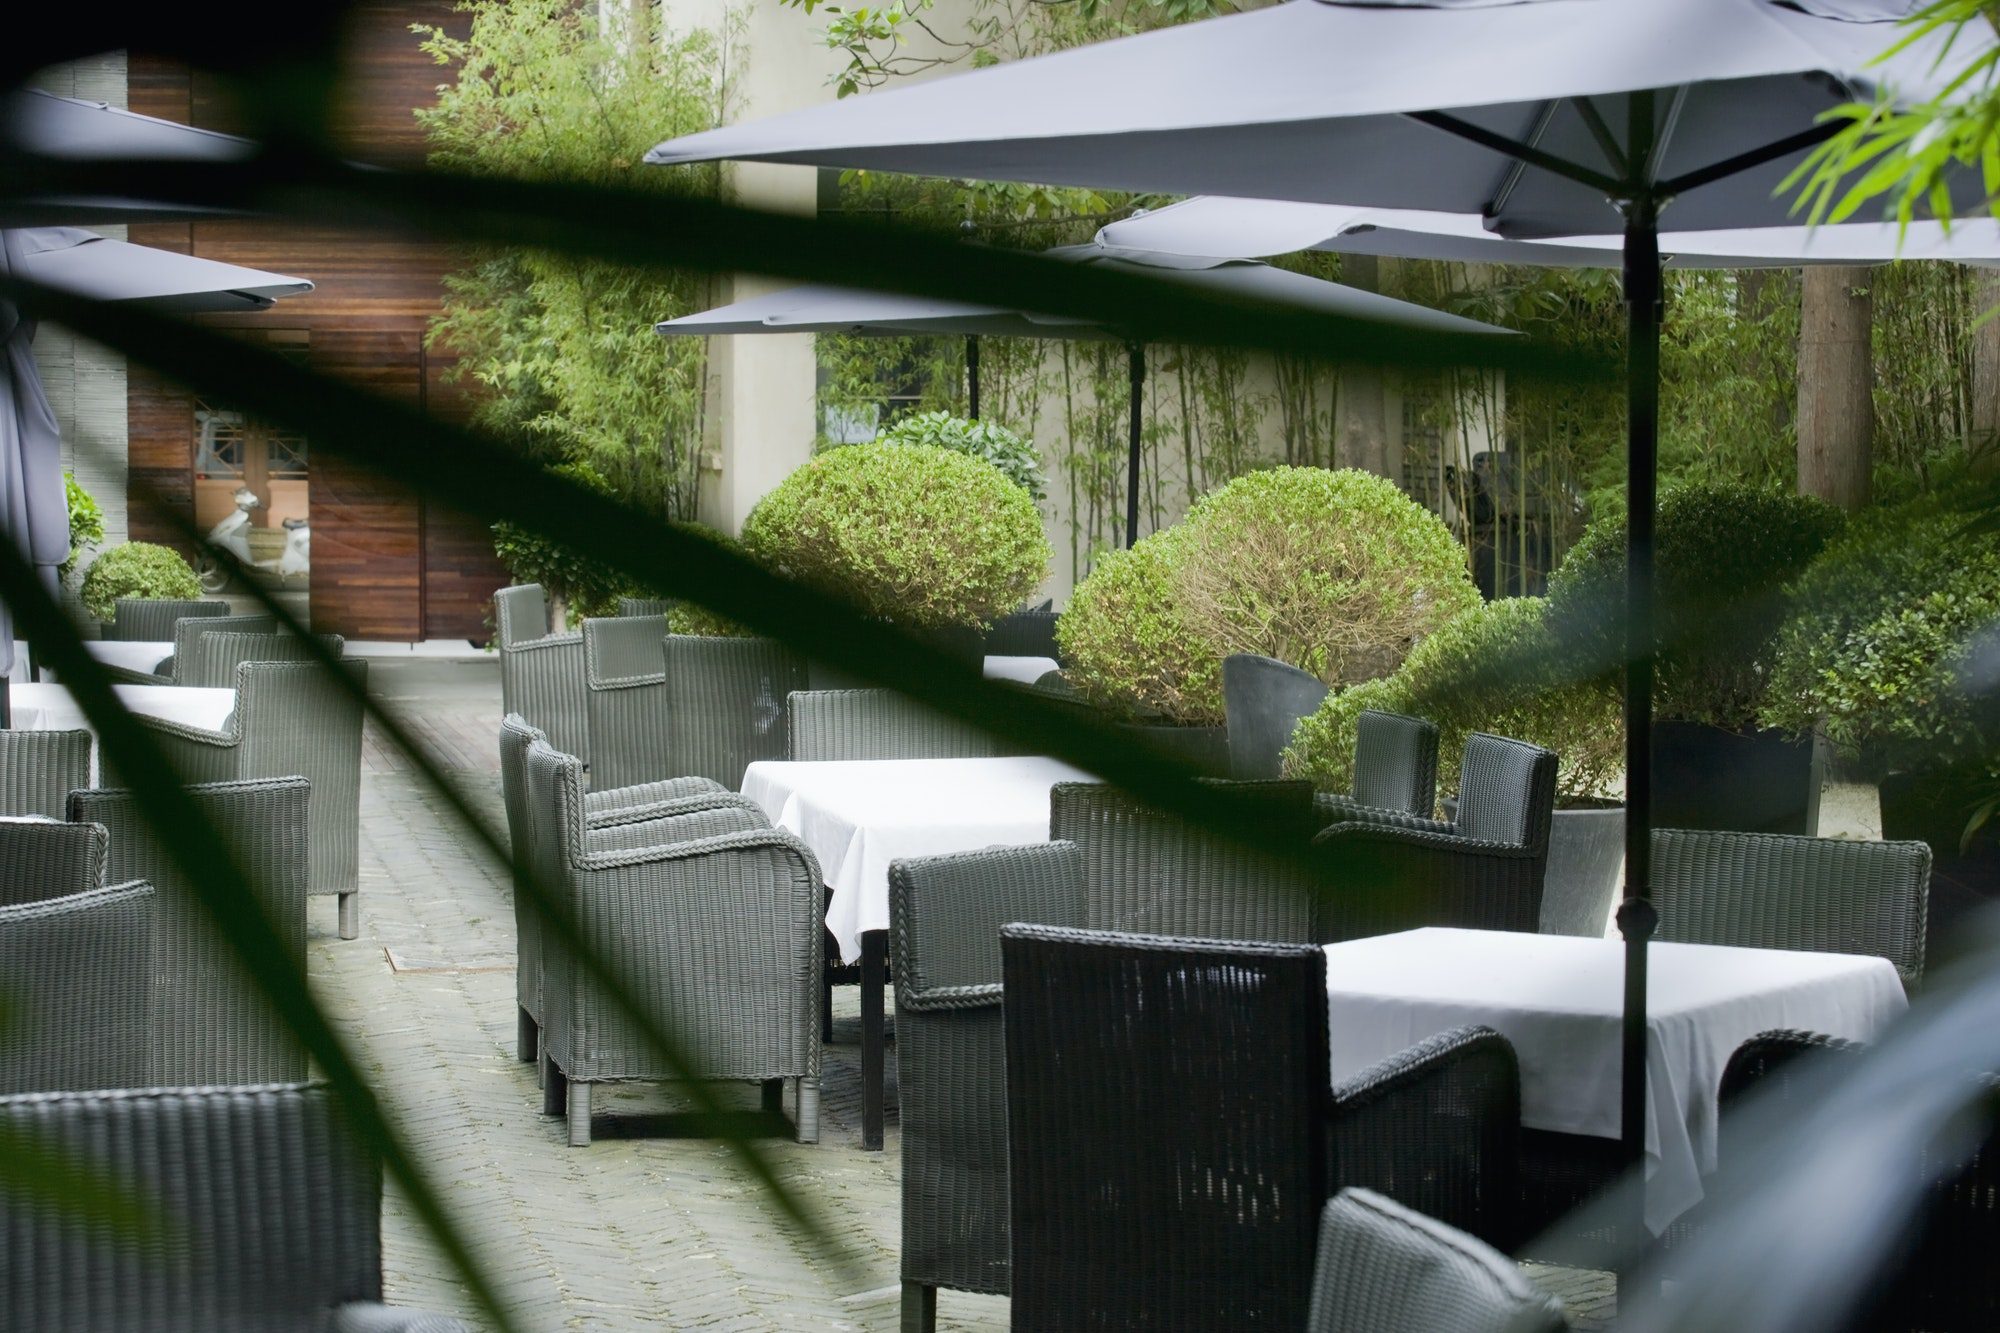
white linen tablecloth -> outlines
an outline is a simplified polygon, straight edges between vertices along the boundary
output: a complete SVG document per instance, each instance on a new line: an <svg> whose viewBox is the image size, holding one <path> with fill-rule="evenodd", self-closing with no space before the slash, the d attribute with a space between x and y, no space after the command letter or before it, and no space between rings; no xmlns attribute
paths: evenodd
<svg viewBox="0 0 2000 1333"><path fill-rule="evenodd" d="M997 655L983 658L983 674L986 679L1033 684L1050 672L1060 670L1060 665L1054 658L1039 656L1019 656Z"/></svg>
<svg viewBox="0 0 2000 1333"><path fill-rule="evenodd" d="M116 694L129 710L219 732L235 707L235 689L121 684L112 685ZM14 728L25 730L88 729L80 706L63 686L49 683L14 684L9 691Z"/></svg>
<svg viewBox="0 0 2000 1333"><path fill-rule="evenodd" d="M1611 1138L1619 1136L1623 944L1617 940L1436 928L1327 945L1331 1076L1337 1082L1440 1031L1467 1024L1486 1024L1510 1039L1519 1057L1524 1127ZM1769 1028L1796 1028L1854 1040L1869 1040L1908 1006L1900 980L1890 962L1876 957L1654 942L1649 951L1646 1223L1656 1234L1702 1197L1702 1177L1715 1169L1719 1085L1728 1058L1744 1040Z"/></svg>
<svg viewBox="0 0 2000 1333"><path fill-rule="evenodd" d="M171 642L101 640L87 641L85 645L91 656L100 662L125 669L152 673L163 660L173 654L175 645Z"/></svg>
<svg viewBox="0 0 2000 1333"><path fill-rule="evenodd" d="M858 960L862 933L889 928L888 867L894 859L1048 841L1051 786L1062 781L1093 781L1090 775L1052 758L1009 757L864 761L757 761L747 768L741 788L777 826L796 834L818 859L823 880L832 891L825 922L847 962Z"/></svg>

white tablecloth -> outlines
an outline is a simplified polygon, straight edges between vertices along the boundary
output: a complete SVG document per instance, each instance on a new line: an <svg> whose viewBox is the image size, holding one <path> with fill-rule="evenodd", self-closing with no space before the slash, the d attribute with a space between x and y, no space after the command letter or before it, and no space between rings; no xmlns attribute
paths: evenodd
<svg viewBox="0 0 2000 1333"><path fill-rule="evenodd" d="M1060 664L1053 658L1038 656L1002 656L986 656L983 661L983 675L987 679L1033 684L1046 674L1060 669Z"/></svg>
<svg viewBox="0 0 2000 1333"><path fill-rule="evenodd" d="M112 688L129 710L211 730L220 730L236 704L234 689L116 684ZM81 708L62 686L48 683L14 684L9 692L14 727L25 730L87 729Z"/></svg>
<svg viewBox="0 0 2000 1333"><path fill-rule="evenodd" d="M1336 1082L1441 1031L1473 1022L1491 1026L1512 1041L1520 1060L1523 1126L1614 1139L1619 1133L1623 944L1612 940L1431 928L1327 946L1332 1076ZM1769 1028L1797 1028L1855 1040L1869 1040L1908 1006L1899 977L1886 959L1860 956L1657 943L1651 945L1648 980L1647 1223L1657 1233L1702 1197L1701 1177L1715 1169L1717 1106L1721 1072L1742 1041Z"/></svg>
<svg viewBox="0 0 2000 1333"><path fill-rule="evenodd" d="M1049 834L1049 790L1056 782L1093 780L1089 775L1057 760L1039 757L797 762L764 760L748 765L742 789L777 826L796 834L817 857L824 882L833 890L825 921L847 962L858 960L862 933L889 928L888 867L894 859L1047 841Z"/></svg>
<svg viewBox="0 0 2000 1333"><path fill-rule="evenodd" d="M92 657L100 662L130 670L154 672L160 662L174 653L173 642L103 640L86 642L86 647Z"/></svg>

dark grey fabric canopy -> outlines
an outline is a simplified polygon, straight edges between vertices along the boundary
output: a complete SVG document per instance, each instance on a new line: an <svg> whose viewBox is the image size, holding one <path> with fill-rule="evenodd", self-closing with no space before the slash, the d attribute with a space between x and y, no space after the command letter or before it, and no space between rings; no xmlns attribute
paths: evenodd
<svg viewBox="0 0 2000 1333"><path fill-rule="evenodd" d="M33 88L0 93L0 157L11 151L82 162L122 158L219 162L242 161L254 156L258 146L251 140L141 115L99 103L64 97ZM130 198L43 197L10 199L0 212L0 225L13 227L185 219L212 215L212 211Z"/></svg>

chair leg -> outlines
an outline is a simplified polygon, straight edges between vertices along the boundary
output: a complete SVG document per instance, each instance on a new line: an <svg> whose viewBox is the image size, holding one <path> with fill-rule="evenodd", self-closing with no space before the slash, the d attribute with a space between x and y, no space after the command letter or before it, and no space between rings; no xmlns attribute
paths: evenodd
<svg viewBox="0 0 2000 1333"><path fill-rule="evenodd" d="M817 1144L820 1139L820 1085L818 1079L801 1077L795 1081L795 1137L797 1142L805 1144Z"/></svg>
<svg viewBox="0 0 2000 1333"><path fill-rule="evenodd" d="M540 1058L540 1066L543 1072L542 1093L542 1114L552 1116L566 1114L568 1104L567 1097L568 1080L561 1069L553 1061L544 1049Z"/></svg>
<svg viewBox="0 0 2000 1333"><path fill-rule="evenodd" d="M900 1333L935 1333L937 1288L931 1285L904 1280L902 1284Z"/></svg>
<svg viewBox="0 0 2000 1333"><path fill-rule="evenodd" d="M781 1114L783 1109L783 1079L764 1079L761 1084L761 1107L766 1114Z"/></svg>
<svg viewBox="0 0 2000 1333"><path fill-rule="evenodd" d="M517 1006L517 1059L522 1062L536 1062L538 1057L539 1031L537 1022L525 1008Z"/></svg>
<svg viewBox="0 0 2000 1333"><path fill-rule="evenodd" d="M357 938L359 931L359 899L358 890L338 894L338 929L340 938L350 940Z"/></svg>
<svg viewBox="0 0 2000 1333"><path fill-rule="evenodd" d="M570 1147L590 1146L591 1141L590 1113L591 1087L590 1083L568 1080L567 1096L568 1140Z"/></svg>
<svg viewBox="0 0 2000 1333"><path fill-rule="evenodd" d="M833 1005L833 981L829 978L823 981L821 1037L823 1043L830 1044L833 1040L833 1028L831 1012Z"/></svg>

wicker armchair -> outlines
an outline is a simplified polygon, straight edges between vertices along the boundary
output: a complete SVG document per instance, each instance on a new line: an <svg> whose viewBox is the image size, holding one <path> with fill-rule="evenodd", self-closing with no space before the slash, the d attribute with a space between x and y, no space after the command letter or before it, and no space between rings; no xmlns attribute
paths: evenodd
<svg viewBox="0 0 2000 1333"><path fill-rule="evenodd" d="M963 721L927 707L888 688L792 692L788 699L788 759L804 761L835 760L881 760L923 758L980 758L1022 753L1019 747Z"/></svg>
<svg viewBox="0 0 2000 1333"><path fill-rule="evenodd" d="M935 1327L937 1287L1003 1294L1009 1289L1007 1138L1000 946L1000 926L1019 921L1071 926L1082 919L1082 862L1074 846L1058 842L895 861L890 868L891 944L896 991L897 1043L902 1135L902 1296L904 1333L927 1333Z"/></svg>
<svg viewBox="0 0 2000 1333"><path fill-rule="evenodd" d="M517 929L517 1054L522 1062L538 1060L541 999L540 933L531 897L520 886L521 873L536 864L532 840L537 826L528 813L526 789L526 754L534 742L548 743L544 734L513 713L503 718L500 735L500 760L503 802L514 860L515 880L514 904ZM708 805L743 802L707 779L687 778L629 788L589 793L584 798L586 823L593 828L669 816Z"/></svg>
<svg viewBox="0 0 2000 1333"><path fill-rule="evenodd" d="M1892 961L1908 987L1921 981L1925 960L1930 848L1923 842L1865 842L1786 835L1658 829L1653 834L1653 894L1660 913L1658 938L1668 941L1875 955Z"/></svg>
<svg viewBox="0 0 2000 1333"><path fill-rule="evenodd" d="M101 639L117 641L164 642L174 639L175 625L180 619L227 616L230 609L228 603L218 600L153 599L119 598L114 602L114 618L101 627Z"/></svg>
<svg viewBox="0 0 2000 1333"><path fill-rule="evenodd" d="M172 624L164 638L172 640L174 650L158 663L153 671L132 670L109 664L100 664L106 672L116 679L130 683L154 685L177 685L190 683L185 677L185 664L191 661L202 637L214 633L276 635L277 629L276 618L267 614L207 615L195 618L183 617Z"/></svg>
<svg viewBox="0 0 2000 1333"><path fill-rule="evenodd" d="M359 926L359 813L362 707L347 688L313 662L248 662L237 666L237 706L220 730L212 731L156 717L140 716L168 753L183 781L195 783L301 776L310 782L309 820L310 894L338 896L340 938L356 938ZM364 685L366 663L349 660L341 666Z"/></svg>
<svg viewBox="0 0 2000 1333"><path fill-rule="evenodd" d="M212 630L194 639L186 653L175 655L177 683L188 687L233 688L236 667L246 661L315 661L310 641L289 633L252 633ZM338 659L344 654L344 639L338 635L312 635L319 647Z"/></svg>
<svg viewBox="0 0 2000 1333"><path fill-rule="evenodd" d="M1560 1333L1568 1327L1559 1302L1526 1280L1516 1262L1473 1237L1369 1190L1349 1187L1327 1204L1321 1219L1307 1333Z"/></svg>
<svg viewBox="0 0 2000 1333"><path fill-rule="evenodd" d="M1051 838L1075 843L1082 857L1085 891L1083 924L1091 929L1170 934L1202 938L1303 942L1310 940L1314 888L1309 874L1297 860L1262 854L1248 846L1214 836L1201 826L1146 805L1112 785L1059 782L1051 790ZM1259 811L1258 829L1246 830L1264 845L1305 850L1311 830L1311 788L1298 782L1215 782L1214 788L1254 802Z"/></svg>
<svg viewBox="0 0 2000 1333"><path fill-rule="evenodd" d="M102 886L105 882L108 832L97 824L77 824L37 818L0 820L0 906L13 906L69 896ZM145 876L120 876L117 882Z"/></svg>
<svg viewBox="0 0 2000 1333"><path fill-rule="evenodd" d="M1281 760L1299 720L1317 709L1328 693L1328 687L1313 674L1276 659L1253 654L1232 654L1222 661L1222 681L1232 777L1239 779L1275 779L1281 776Z"/></svg>
<svg viewBox="0 0 2000 1333"><path fill-rule="evenodd" d="M0 1099L0 1127L77 1158L95 1173L119 1182L163 1212L161 1232L136 1245L107 1228L50 1209L31 1195L0 1194L0 1233L10 1238L6 1281L0 1284L0 1326L19 1329L122 1330L179 1333L258 1329L271 1333L468 1333L458 1320L381 1305L380 1166L351 1133L322 1086L279 1086L139 1090Z"/></svg>
<svg viewBox="0 0 2000 1333"><path fill-rule="evenodd" d="M499 589L494 596L504 713L515 713L546 733L555 747L590 763L584 696L582 635L549 631L549 609L541 585L531 584Z"/></svg>
<svg viewBox="0 0 2000 1333"><path fill-rule="evenodd" d="M1356 806L1347 819L1324 829L1315 841L1327 853L1326 886L1320 897L1316 938L1333 942L1427 925L1533 932L1537 931L1553 810L1556 757L1545 749L1476 732L1468 739L1461 767L1462 783L1456 822L1430 819Z"/></svg>
<svg viewBox="0 0 2000 1333"><path fill-rule="evenodd" d="M0 909L0 975L7 989L8 1021L0 1030L0 1094L134 1086L144 1081L149 1062L155 1012L154 961L155 901L151 886L134 882Z"/></svg>
<svg viewBox="0 0 2000 1333"><path fill-rule="evenodd" d="M1063 656L1057 638L1056 628L1059 615L1048 602L1038 607L1024 608L1001 616L985 634L983 652L990 656L1020 656L1045 657L1062 662Z"/></svg>
<svg viewBox="0 0 2000 1333"><path fill-rule="evenodd" d="M88 730L41 731L0 729L0 816L15 817L37 815L58 819L63 817L68 791L90 785L93 738Z"/></svg>
<svg viewBox="0 0 2000 1333"><path fill-rule="evenodd" d="M527 795L536 870L574 914L583 936L600 957L620 961L640 1003L675 1034L696 1078L762 1082L768 1103L777 1080L795 1083L797 1136L801 1142L818 1141L819 1029L822 891L818 867L804 846L741 807L720 807L586 832L580 764L544 745L532 744L527 755ZM564 1103L573 1147L590 1142L590 1090L594 1082L680 1078L565 950L546 939L541 953L545 1108Z"/></svg>
<svg viewBox="0 0 2000 1333"><path fill-rule="evenodd" d="M157 893L156 1037L144 1086L199 1086L299 1080L307 1074L304 1050L247 975L194 897L185 875L159 842L131 792L86 789L70 796L71 819L94 822L110 832L109 874L114 881L150 881ZM188 790L213 825L228 838L237 861L257 887L263 909L281 937L286 965L302 975L305 969L309 786L301 777L197 785Z"/></svg>
<svg viewBox="0 0 2000 1333"><path fill-rule="evenodd" d="M1347 794L1322 793L1316 800L1319 812L1327 823L1353 818L1366 819L1378 811L1407 814L1427 819L1436 811L1436 780L1439 733L1435 724L1425 719L1375 710L1365 710L1357 717L1353 793Z"/></svg>
<svg viewBox="0 0 2000 1333"><path fill-rule="evenodd" d="M1421 1208L1434 1198L1472 1213L1468 1229L1509 1233L1519 1115L1518 1078L1510 1046L1490 1029L1458 1029L1329 1090L1325 953L1315 946L1209 942L1012 925L1001 930L1005 988L1013 1317L1019 1327L1298 1328L1305 1326L1320 1205L1334 1190L1357 1183Z"/></svg>
<svg viewBox="0 0 2000 1333"><path fill-rule="evenodd" d="M662 597L621 596L617 602L617 616L622 617L664 617L679 603L678 599Z"/></svg>

